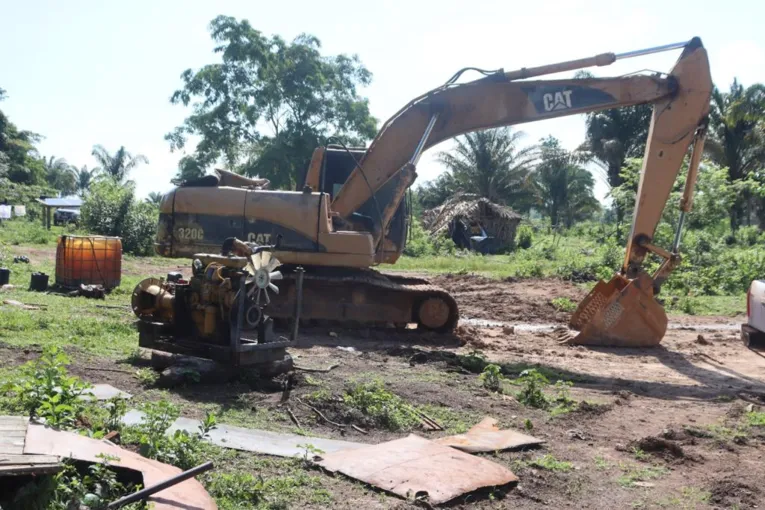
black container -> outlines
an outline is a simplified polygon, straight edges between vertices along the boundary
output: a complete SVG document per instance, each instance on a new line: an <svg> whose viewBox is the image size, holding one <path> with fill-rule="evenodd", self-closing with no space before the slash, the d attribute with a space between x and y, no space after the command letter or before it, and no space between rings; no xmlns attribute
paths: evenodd
<svg viewBox="0 0 765 510"><path fill-rule="evenodd" d="M2 267L4 268L0 268L0 285L5 285L9 283L9 279L11 271L7 268Z"/></svg>
<svg viewBox="0 0 765 510"><path fill-rule="evenodd" d="M37 291L44 291L48 289L49 276L44 273L36 272L31 274L30 290Z"/></svg>

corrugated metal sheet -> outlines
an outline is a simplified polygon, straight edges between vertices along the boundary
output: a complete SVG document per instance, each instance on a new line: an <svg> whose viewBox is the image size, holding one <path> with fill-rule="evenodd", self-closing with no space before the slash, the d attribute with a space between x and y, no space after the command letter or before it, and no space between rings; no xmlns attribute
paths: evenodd
<svg viewBox="0 0 765 510"><path fill-rule="evenodd" d="M82 199L75 197L71 197L69 198L54 198L38 199L38 201L44 205L51 207L67 207L78 208L82 206Z"/></svg>

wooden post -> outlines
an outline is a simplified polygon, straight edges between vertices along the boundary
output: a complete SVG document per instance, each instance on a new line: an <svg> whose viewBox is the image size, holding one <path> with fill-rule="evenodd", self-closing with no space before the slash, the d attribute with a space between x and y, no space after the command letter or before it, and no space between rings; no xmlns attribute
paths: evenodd
<svg viewBox="0 0 765 510"><path fill-rule="evenodd" d="M47 206L45 206L46 213L47 229L50 230L51 226L51 207Z"/></svg>

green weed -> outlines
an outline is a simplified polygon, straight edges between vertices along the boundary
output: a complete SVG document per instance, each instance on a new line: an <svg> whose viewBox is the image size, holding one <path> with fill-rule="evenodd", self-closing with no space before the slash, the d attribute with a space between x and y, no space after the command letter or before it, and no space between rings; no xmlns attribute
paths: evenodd
<svg viewBox="0 0 765 510"><path fill-rule="evenodd" d="M348 388L343 398L344 404L356 409L373 420L377 425L392 431L409 430L419 422L419 418L413 408L400 397L388 391L381 380L377 379L370 382L355 383Z"/></svg>
<svg viewBox="0 0 765 510"><path fill-rule="evenodd" d="M650 466L644 467L627 464L620 464L620 468L623 473L617 480L618 484L623 487L633 487L636 481L647 481L657 479L669 473L668 469L661 466Z"/></svg>
<svg viewBox="0 0 765 510"><path fill-rule="evenodd" d="M488 364L483 370L479 377L484 388L492 392L501 393L503 392L503 384L505 380L501 372L500 367L494 364Z"/></svg>
<svg viewBox="0 0 765 510"><path fill-rule="evenodd" d="M575 311L577 307L577 303L568 298L564 297L559 297L554 299L550 302L556 310L569 313Z"/></svg>
<svg viewBox="0 0 765 510"><path fill-rule="evenodd" d="M552 454L546 454L538 458L528 461L528 465L538 468L556 472L567 472L573 470L573 464L570 462L557 460Z"/></svg>

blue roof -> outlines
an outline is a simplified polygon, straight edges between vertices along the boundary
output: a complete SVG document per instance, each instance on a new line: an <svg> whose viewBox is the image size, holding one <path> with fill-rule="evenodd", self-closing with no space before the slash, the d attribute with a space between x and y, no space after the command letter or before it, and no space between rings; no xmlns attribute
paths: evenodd
<svg viewBox="0 0 765 510"><path fill-rule="evenodd" d="M54 198L38 199L38 201L46 206L53 207L82 207L82 199L74 197L69 198Z"/></svg>

